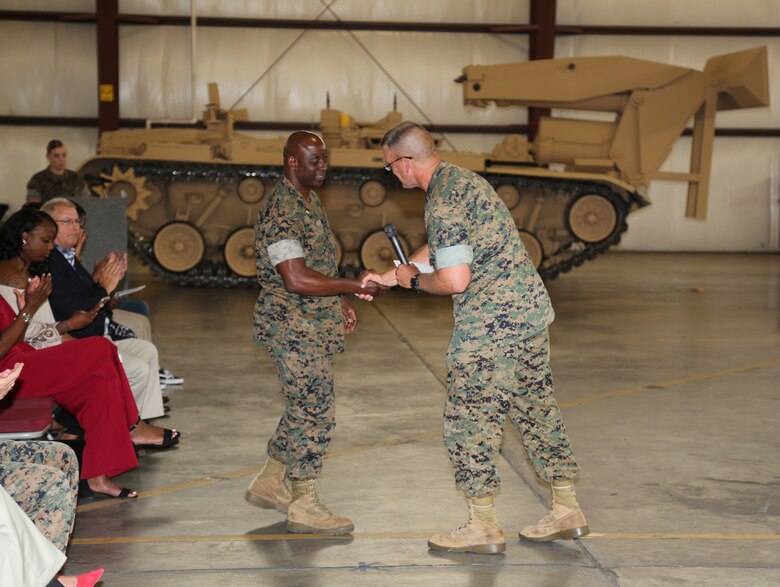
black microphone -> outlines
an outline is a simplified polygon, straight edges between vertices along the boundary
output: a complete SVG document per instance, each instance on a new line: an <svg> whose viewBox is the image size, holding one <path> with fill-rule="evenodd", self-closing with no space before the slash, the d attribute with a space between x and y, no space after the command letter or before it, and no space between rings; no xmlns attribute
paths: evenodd
<svg viewBox="0 0 780 587"><path fill-rule="evenodd" d="M398 239L398 234L394 224L388 224L384 226L384 232L390 241L396 255L401 263L406 265L410 264Z"/></svg>

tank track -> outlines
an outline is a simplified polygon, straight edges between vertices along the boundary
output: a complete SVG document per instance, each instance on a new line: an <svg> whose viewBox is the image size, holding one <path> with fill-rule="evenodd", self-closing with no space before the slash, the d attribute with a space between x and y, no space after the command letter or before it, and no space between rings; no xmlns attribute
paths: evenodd
<svg viewBox="0 0 780 587"><path fill-rule="evenodd" d="M608 238L601 242L593 244L575 241L566 245L554 255L545 259L538 271L543 279L551 279L600 255L619 242L627 227L626 218L633 202L640 202L639 195L620 193L609 184L507 174L495 174L487 172L483 174L494 187L504 184L511 184L517 187L522 195L554 191L572 194L571 200L581 193L596 193L608 198L615 206L618 218L616 228ZM246 165L218 164L187 164L137 160L105 159L98 172L108 173L115 164L123 171L133 168L137 177L157 178L167 181L210 181L218 183L252 177L275 181L281 176L281 169ZM233 274L224 263L204 261L195 269L187 273L174 273L163 268L155 259L151 241L130 230L128 234L128 246L153 273L167 281L181 286L212 287L256 287L256 280L252 277L242 277ZM387 181L387 175L379 169L332 169L328 175L327 184L358 185L370 180ZM88 172L96 173L93 167Z"/></svg>
<svg viewBox="0 0 780 587"><path fill-rule="evenodd" d="M637 194L627 194L614 189L610 184L598 182L584 182L571 180L485 173L484 175L495 188L503 184L513 184L526 196L544 192L555 191L571 194L569 205L577 196L585 194L598 194L604 196L614 205L617 215L616 226L611 235L599 243L588 243L576 240L566 245L553 255L544 259L538 271L543 280L550 280L608 251L611 246L618 244L627 228L627 217L633 203L641 207L648 204Z"/></svg>

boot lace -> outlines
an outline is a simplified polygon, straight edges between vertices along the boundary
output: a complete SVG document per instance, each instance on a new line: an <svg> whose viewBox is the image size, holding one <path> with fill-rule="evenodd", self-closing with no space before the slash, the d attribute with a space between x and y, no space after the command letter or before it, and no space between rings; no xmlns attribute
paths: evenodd
<svg viewBox="0 0 780 587"><path fill-rule="evenodd" d="M312 500L313 504L312 509L325 516L332 516L332 512L321 502L318 494L315 489L313 493Z"/></svg>
<svg viewBox="0 0 780 587"><path fill-rule="evenodd" d="M460 535L468 531L473 521L475 516L475 512L473 506L469 506L469 515L467 523L455 529L450 533L453 535Z"/></svg>
<svg viewBox="0 0 780 587"><path fill-rule="evenodd" d="M555 510L556 505L569 510L571 509L566 506L560 505L554 499L551 508L548 512L536 525L539 526L550 525L558 519L562 517L565 513L559 511L556 515Z"/></svg>
<svg viewBox="0 0 780 587"><path fill-rule="evenodd" d="M312 503L311 507L307 509L312 512L315 512L326 517L333 515L331 511L321 502L317 490L317 486L315 481L313 481L307 485L307 491L300 495L304 495L308 493L311 495ZM293 499L298 497L296 494Z"/></svg>

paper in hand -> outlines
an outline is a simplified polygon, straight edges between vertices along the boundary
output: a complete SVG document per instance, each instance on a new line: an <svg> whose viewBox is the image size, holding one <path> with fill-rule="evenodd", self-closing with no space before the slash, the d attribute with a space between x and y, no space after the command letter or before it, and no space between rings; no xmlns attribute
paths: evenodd
<svg viewBox="0 0 780 587"><path fill-rule="evenodd" d="M434 273L434 267L426 263L412 262L411 264L415 266L421 273ZM401 264L399 260L394 260L395 267L397 267Z"/></svg>
<svg viewBox="0 0 780 587"><path fill-rule="evenodd" d="M135 287L114 292L112 295L113 298L118 299L137 292L145 288L146 284Z"/></svg>

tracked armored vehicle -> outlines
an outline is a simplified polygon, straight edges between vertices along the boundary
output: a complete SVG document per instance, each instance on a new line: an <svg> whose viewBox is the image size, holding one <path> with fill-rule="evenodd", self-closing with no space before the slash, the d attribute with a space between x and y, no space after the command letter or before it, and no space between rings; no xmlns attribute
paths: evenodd
<svg viewBox="0 0 780 587"><path fill-rule="evenodd" d="M600 254L621 239L629 212L649 204L647 189L653 178L689 182L687 216L705 218L716 111L768 105L767 49L761 48L711 58L702 71L622 57L553 59L493 66L467 66L456 81L462 84L465 103L561 108L612 113L613 121L542 118L533 144L520 135L509 135L489 154L440 151L444 160L479 172L490 181L510 210L530 256L543 277L550 278ZM283 139L258 139L234 132L234 122L247 118L245 111L221 109L216 85L211 84L203 129L151 129L102 133L97 155L79 166L85 176L101 178L100 195L126 198L131 247L159 276L183 285L246 286L254 284L253 222L265 196L281 175ZM329 108L321 111L320 131L331 153L327 183L318 191L327 210L334 233L341 269L346 273L364 267L380 269L390 266L394 255L381 227L393 222L407 251L424 244L423 199L403 190L392 175L385 172L379 142L385 131L403 119L396 111L374 123L359 123L347 114ZM660 167L692 118L694 123L689 173L660 172Z"/></svg>

